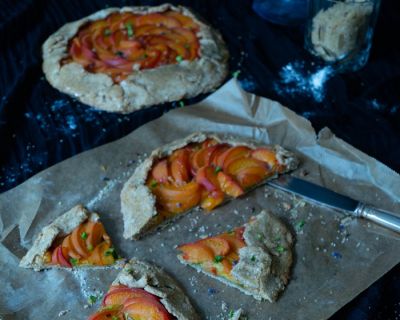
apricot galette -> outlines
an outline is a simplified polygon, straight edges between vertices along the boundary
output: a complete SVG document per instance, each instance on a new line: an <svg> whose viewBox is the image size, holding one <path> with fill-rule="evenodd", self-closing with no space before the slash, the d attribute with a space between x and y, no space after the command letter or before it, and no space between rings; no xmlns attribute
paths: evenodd
<svg viewBox="0 0 400 320"><path fill-rule="evenodd" d="M98 320L115 319L122 320L135 319L158 320L195 320L199 318L189 300L184 293L172 278L159 268L151 265L147 263L135 260L131 260L124 268L113 283L109 290L104 297L99 311L89 317L89 320Z"/></svg>
<svg viewBox="0 0 400 320"><path fill-rule="evenodd" d="M128 113L148 106L194 96L214 89L222 82L226 75L228 54L221 37L217 32L196 18L194 14L186 8L167 4L154 7L129 7L104 9L78 21L67 24L49 37L43 46L43 69L47 79L54 87L77 98L84 103L103 110L124 113Z"/></svg>
<svg viewBox="0 0 400 320"><path fill-rule="evenodd" d="M246 294L251 295L258 300L268 299L271 303L277 299L279 293L283 291L288 282L293 258L292 250L293 238L286 226L276 217L263 210L259 215L251 219L249 223L230 231L221 234L178 246L181 253L178 257L180 261L223 282L228 285L239 289Z"/></svg>
<svg viewBox="0 0 400 320"><path fill-rule="evenodd" d="M89 212L82 205L78 205L56 219L50 224L43 228L41 232L36 239L32 247L22 259L20 263L20 267L32 268L37 271L45 268L60 267L69 268L87 266L92 266L104 267L114 265L120 262L113 246L110 238L106 232L103 225L99 220L99 216L95 213Z"/></svg>
<svg viewBox="0 0 400 320"><path fill-rule="evenodd" d="M298 160L292 153L279 146L257 146L241 141L230 139L221 140L218 136L202 133L195 133L188 137L156 150L142 163L138 166L131 178L126 182L121 193L121 208L124 220L124 238L137 238L144 232L172 219L198 206L208 212L230 199L238 197L267 180L297 167Z"/></svg>

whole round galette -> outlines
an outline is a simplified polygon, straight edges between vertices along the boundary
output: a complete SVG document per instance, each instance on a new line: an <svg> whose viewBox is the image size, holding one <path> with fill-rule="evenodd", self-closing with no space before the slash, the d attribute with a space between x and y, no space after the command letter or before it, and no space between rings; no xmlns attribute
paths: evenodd
<svg viewBox="0 0 400 320"><path fill-rule="evenodd" d="M228 69L227 65L228 53L220 34L195 16L191 11L184 7L165 4L157 7L129 7L104 9L80 20L66 24L47 39L43 46L43 69L47 79L54 87L93 107L111 112L128 113L149 106L195 96L212 90L219 86L226 76Z"/></svg>

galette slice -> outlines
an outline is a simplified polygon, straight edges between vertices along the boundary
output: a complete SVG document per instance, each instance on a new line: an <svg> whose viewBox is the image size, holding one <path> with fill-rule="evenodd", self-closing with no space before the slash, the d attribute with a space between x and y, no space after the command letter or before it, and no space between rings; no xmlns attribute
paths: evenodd
<svg viewBox="0 0 400 320"><path fill-rule="evenodd" d="M125 184L121 193L121 208L124 220L124 238L138 238L145 232L191 210L196 207L200 207L209 212L226 201L239 197L270 179L296 168L298 164L298 160L294 154L277 145L273 146L257 145L237 139L223 139L213 134L195 133L184 139L179 140L153 151L147 159L139 165L132 176Z"/></svg>
<svg viewBox="0 0 400 320"><path fill-rule="evenodd" d="M96 313L89 317L89 320L108 320L112 319L119 320L137 319L156 320L195 320L199 318L186 295L173 279L161 269L157 267L144 262L132 259L124 268L118 276L103 299L101 307Z"/></svg>
<svg viewBox="0 0 400 320"><path fill-rule="evenodd" d="M289 280L290 272L293 259L293 238L287 227L276 217L265 211L254 217L245 225L221 234L178 246L181 253L177 256L182 263L188 265L221 281L230 286L237 288L246 294L251 295L258 300L268 300L272 302L276 300L280 292L284 290Z"/></svg>
<svg viewBox="0 0 400 320"><path fill-rule="evenodd" d="M95 266L102 267L115 265L121 262L117 255L110 238L99 218L98 214L88 211L82 205L78 205L56 219L50 224L42 229L40 233L37 237L32 247L22 259L19 267L32 268L36 271L43 269L55 267L62 268L70 268L88 266Z"/></svg>

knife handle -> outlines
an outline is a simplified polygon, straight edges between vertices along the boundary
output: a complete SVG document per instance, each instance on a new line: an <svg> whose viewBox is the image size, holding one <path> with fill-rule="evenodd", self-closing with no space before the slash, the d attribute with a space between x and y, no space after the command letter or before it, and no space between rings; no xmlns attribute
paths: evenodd
<svg viewBox="0 0 400 320"><path fill-rule="evenodd" d="M381 210L375 208L362 203L360 203L356 209L355 214L360 217L367 219L375 223L390 229L396 232L400 233L400 216L393 213L387 211Z"/></svg>

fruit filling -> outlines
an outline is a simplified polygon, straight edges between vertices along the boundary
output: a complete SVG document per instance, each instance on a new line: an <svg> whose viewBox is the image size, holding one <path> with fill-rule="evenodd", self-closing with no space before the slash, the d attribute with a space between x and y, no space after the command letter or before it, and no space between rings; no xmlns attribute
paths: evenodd
<svg viewBox="0 0 400 320"><path fill-rule="evenodd" d="M283 171L284 167L280 165L273 150L266 148L259 148L253 149L246 146L233 146L223 143L219 143L213 139L208 139L201 143L194 143L177 150L167 157L157 160L154 164L148 176L146 184L155 196L159 220L165 219L187 211L192 208L199 205L208 212L212 210L228 198L236 198L242 195L247 190L253 187L272 175Z"/></svg>
<svg viewBox="0 0 400 320"><path fill-rule="evenodd" d="M58 237L50 248L45 254L45 263L71 268L74 266L83 265L93 265L104 266L114 264L117 258L116 252L112 246L110 238L106 232L101 222L95 221L88 221L81 224L69 234L63 237Z"/></svg>
<svg viewBox="0 0 400 320"><path fill-rule="evenodd" d="M96 73L104 73L110 76L117 83L123 80L134 71L153 68L164 65L180 63L184 60L193 60L199 57L199 40L196 34L200 27L191 18L176 11L167 11L160 13L153 13L141 15L129 12L113 13L103 19L90 22L81 27L75 37L70 40L68 57L62 60L62 65L73 61L80 64L89 72Z"/></svg>
<svg viewBox="0 0 400 320"><path fill-rule="evenodd" d="M239 260L239 249L246 246L243 236L244 227L240 227L231 231L213 237L209 237L198 241L178 246L178 250L182 252L181 258L188 262L188 263L197 265L205 271L218 276L223 277L231 281L235 281L231 274L232 267L237 264Z"/></svg>
<svg viewBox="0 0 400 320"><path fill-rule="evenodd" d="M132 288L122 285L113 285L103 299L101 310L89 317L89 320L126 320L130 319L139 320L170 320L177 319L168 312L158 297L140 288Z"/></svg>

